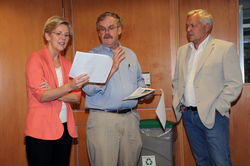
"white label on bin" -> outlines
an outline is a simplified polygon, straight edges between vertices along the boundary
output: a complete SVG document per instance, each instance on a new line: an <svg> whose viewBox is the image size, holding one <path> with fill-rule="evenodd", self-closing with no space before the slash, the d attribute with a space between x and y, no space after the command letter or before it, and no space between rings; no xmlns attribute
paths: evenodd
<svg viewBox="0 0 250 166"><path fill-rule="evenodd" d="M155 157L154 155L150 156L142 156L142 166L156 166Z"/></svg>

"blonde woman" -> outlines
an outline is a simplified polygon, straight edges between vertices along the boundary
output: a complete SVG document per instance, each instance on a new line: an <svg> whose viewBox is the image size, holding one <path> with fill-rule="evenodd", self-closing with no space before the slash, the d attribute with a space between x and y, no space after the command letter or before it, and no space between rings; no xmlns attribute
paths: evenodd
<svg viewBox="0 0 250 166"><path fill-rule="evenodd" d="M72 63L60 54L66 47L72 33L72 30L69 22L64 18L57 16L53 16L46 21L43 31L47 43L43 49L37 52L33 52L29 57L26 64L26 77L28 97L28 106L25 124L26 149L29 166L54 166L56 165L65 166L69 165L69 160L72 142L72 138L77 137L77 133L70 103L78 103L80 100L82 85L89 81L89 77L85 74L80 75L74 79L70 79L68 76Z"/></svg>

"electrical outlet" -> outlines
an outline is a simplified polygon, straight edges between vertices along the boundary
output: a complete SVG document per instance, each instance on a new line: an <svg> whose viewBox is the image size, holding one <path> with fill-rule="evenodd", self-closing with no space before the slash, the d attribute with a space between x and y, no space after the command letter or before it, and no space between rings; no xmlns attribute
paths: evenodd
<svg viewBox="0 0 250 166"><path fill-rule="evenodd" d="M150 72L144 72L143 71L142 76L144 79L146 85L149 86L151 85L151 76Z"/></svg>

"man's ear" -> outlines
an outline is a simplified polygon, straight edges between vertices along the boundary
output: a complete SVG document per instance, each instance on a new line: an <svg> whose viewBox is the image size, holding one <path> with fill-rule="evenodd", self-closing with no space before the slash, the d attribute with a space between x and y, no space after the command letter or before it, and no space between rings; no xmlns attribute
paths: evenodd
<svg viewBox="0 0 250 166"><path fill-rule="evenodd" d="M119 36L122 32L122 27L120 27L122 26L118 27L118 34Z"/></svg>
<svg viewBox="0 0 250 166"><path fill-rule="evenodd" d="M48 41L50 41L51 35L47 32L45 32L45 39Z"/></svg>
<svg viewBox="0 0 250 166"><path fill-rule="evenodd" d="M210 26L210 24L206 24L205 27L205 31L208 32L209 32Z"/></svg>

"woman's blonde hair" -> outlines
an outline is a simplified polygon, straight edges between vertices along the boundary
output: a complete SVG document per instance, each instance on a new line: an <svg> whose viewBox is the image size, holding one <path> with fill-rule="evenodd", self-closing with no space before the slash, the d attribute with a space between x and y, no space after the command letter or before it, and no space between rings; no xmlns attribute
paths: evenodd
<svg viewBox="0 0 250 166"><path fill-rule="evenodd" d="M60 25L63 24L67 26L68 26L70 38L72 35L72 29L69 21L64 18L60 16L53 16L49 18L46 22L43 29L43 33L45 36L45 33L49 33L49 34Z"/></svg>

